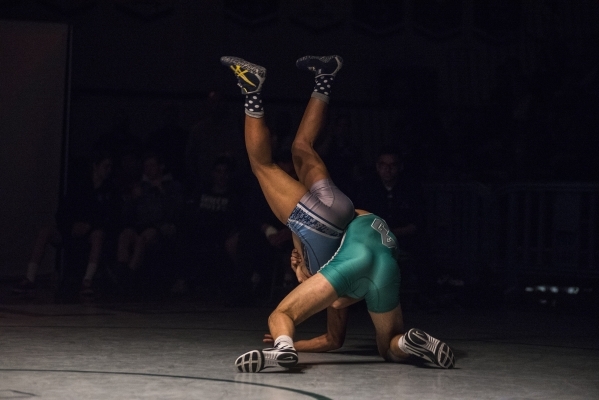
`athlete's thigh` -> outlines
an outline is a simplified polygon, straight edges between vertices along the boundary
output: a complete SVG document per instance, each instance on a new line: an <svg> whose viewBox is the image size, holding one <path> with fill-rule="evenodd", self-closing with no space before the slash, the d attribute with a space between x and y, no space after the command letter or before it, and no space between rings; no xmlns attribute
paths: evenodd
<svg viewBox="0 0 599 400"><path fill-rule="evenodd" d="M329 174L325 165L321 158L315 150L313 146L318 136L324 127L326 119L328 104L316 98L310 98L306 107L292 146L293 161L295 169L299 179L305 186L309 188L316 182L320 180L329 178Z"/></svg>
<svg viewBox="0 0 599 400"><path fill-rule="evenodd" d="M388 312L382 313L377 313L369 311L372 320L375 327L377 345L380 354L384 356L389 348L391 339L395 336L404 332L404 328L402 311L400 305Z"/></svg>
<svg viewBox="0 0 599 400"><path fill-rule="evenodd" d="M338 297L333 287L322 274L316 274L292 290L280 303L277 307L275 311L282 312L292 318L296 326L311 316L331 305Z"/></svg>
<svg viewBox="0 0 599 400"><path fill-rule="evenodd" d="M294 167L298 176L298 178L302 184L309 188L317 182L323 179L330 179L330 175L323 161L313 147L305 145L303 146L296 146L293 151L293 157Z"/></svg>
<svg viewBox="0 0 599 400"><path fill-rule="evenodd" d="M275 215L281 222L285 224L295 207L303 196L308 192L307 188L299 182L294 179L276 165L270 166L254 166L254 174L257 178L262 191L269 206Z"/></svg>

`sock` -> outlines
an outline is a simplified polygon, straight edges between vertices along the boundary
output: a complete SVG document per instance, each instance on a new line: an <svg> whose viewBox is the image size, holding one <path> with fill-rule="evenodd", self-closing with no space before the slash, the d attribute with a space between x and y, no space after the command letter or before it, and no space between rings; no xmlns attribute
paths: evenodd
<svg viewBox="0 0 599 400"><path fill-rule="evenodd" d="M410 353L407 348L404 340L405 334L398 339L398 346L400 350L407 354L411 354Z"/></svg>
<svg viewBox="0 0 599 400"><path fill-rule="evenodd" d="M87 267L85 275L83 279L91 281L93 278L97 269L97 263L89 263Z"/></svg>
<svg viewBox="0 0 599 400"><path fill-rule="evenodd" d="M245 107L245 113L250 116L254 118L262 118L264 115L263 105L262 103L261 92L253 93L246 95L244 107Z"/></svg>
<svg viewBox="0 0 599 400"><path fill-rule="evenodd" d="M282 336L277 337L274 343L274 347L276 348L283 349L291 349L295 350L293 343L293 341L290 336L284 335L280 335Z"/></svg>
<svg viewBox="0 0 599 400"><path fill-rule="evenodd" d="M334 79L334 75L320 75L315 78L315 85L314 90L311 96L319 99L325 102L325 103L329 103L329 98L331 91L331 87Z"/></svg>
<svg viewBox="0 0 599 400"><path fill-rule="evenodd" d="M26 277L30 282L34 282L35 281L36 273L38 268L38 264L34 262L30 262L27 266L27 270Z"/></svg>

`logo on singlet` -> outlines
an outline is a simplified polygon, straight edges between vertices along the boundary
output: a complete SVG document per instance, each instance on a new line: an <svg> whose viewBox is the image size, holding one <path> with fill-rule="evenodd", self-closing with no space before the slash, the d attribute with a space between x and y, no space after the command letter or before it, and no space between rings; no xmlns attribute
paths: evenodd
<svg viewBox="0 0 599 400"><path fill-rule="evenodd" d="M373 229L380 233L381 237L382 244L389 248L393 248L398 247L393 237L389 233L389 229L385 221L379 218L375 218L371 225Z"/></svg>

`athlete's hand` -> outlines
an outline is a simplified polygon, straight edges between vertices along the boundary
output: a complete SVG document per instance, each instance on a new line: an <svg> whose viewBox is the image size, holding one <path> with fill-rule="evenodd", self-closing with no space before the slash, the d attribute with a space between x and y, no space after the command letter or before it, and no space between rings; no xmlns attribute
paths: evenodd
<svg viewBox="0 0 599 400"><path fill-rule="evenodd" d="M291 256L291 267L295 273L299 283L301 283L305 281L311 277L311 275L304 263L303 258L297 249L293 249Z"/></svg>
<svg viewBox="0 0 599 400"><path fill-rule="evenodd" d="M298 280L299 283L302 283L310 278L312 275L308 270L304 263L303 263L297 268L296 272L296 276Z"/></svg>
<svg viewBox="0 0 599 400"><path fill-rule="evenodd" d="M295 272L298 267L302 264L303 260L302 256L301 255L298 250L294 248L292 251L290 261L291 259L291 267L294 272Z"/></svg>
<svg viewBox="0 0 599 400"><path fill-rule="evenodd" d="M269 334L264 334L263 341L265 343L269 344L274 345L274 341L273 337Z"/></svg>

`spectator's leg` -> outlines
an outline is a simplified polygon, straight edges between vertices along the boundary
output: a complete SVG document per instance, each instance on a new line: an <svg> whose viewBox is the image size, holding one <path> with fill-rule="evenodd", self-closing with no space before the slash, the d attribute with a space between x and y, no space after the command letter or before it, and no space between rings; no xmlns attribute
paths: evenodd
<svg viewBox="0 0 599 400"><path fill-rule="evenodd" d="M141 265L146 251L149 244L153 243L157 240L158 234L158 230L155 228L147 228L137 237L135 242L133 252L129 263L129 267L133 270L137 270Z"/></svg>
<svg viewBox="0 0 599 400"><path fill-rule="evenodd" d="M137 234L134 229L128 228L123 230L120 234L118 239L117 250L117 262L122 264L126 264L129 262L131 249L136 240Z"/></svg>
<svg viewBox="0 0 599 400"><path fill-rule="evenodd" d="M34 246L30 260L27 266L26 278L29 282L33 283L37 274L37 270L44 256L46 248L48 244L58 245L62 242L62 238L58 230L54 227L44 227L39 230Z"/></svg>
<svg viewBox="0 0 599 400"><path fill-rule="evenodd" d="M91 285L91 282L97 270L97 269L101 254L104 240L104 231L98 229L92 231L89 237L90 247L90 251L87 268L83 279L84 285L88 284Z"/></svg>

